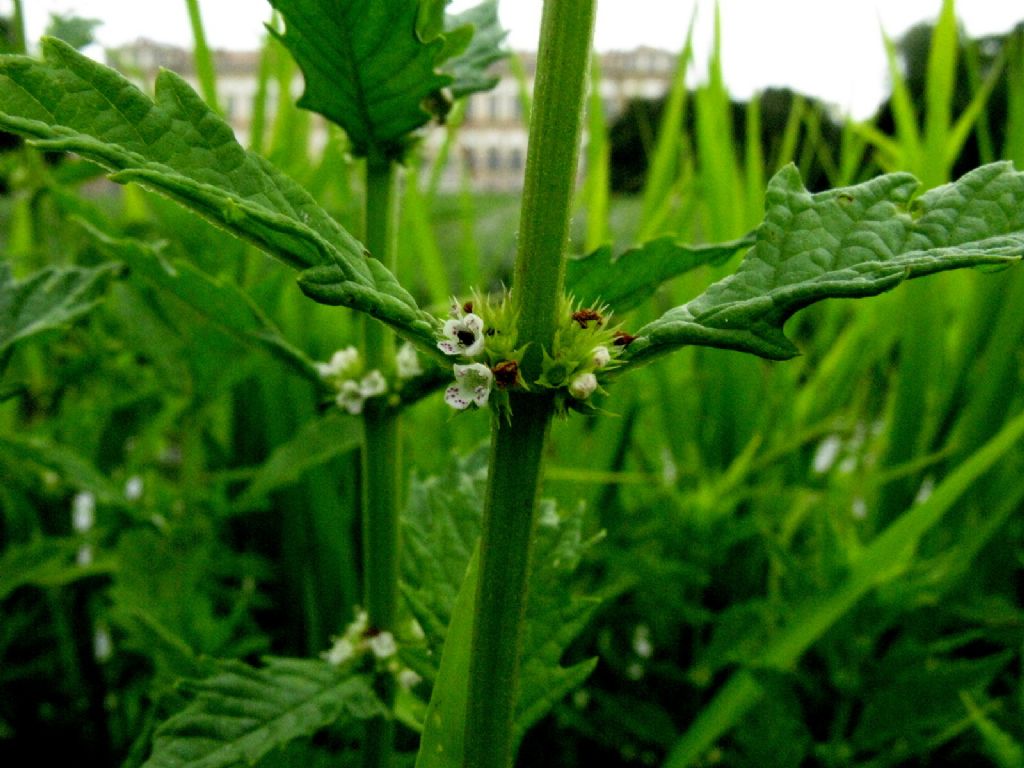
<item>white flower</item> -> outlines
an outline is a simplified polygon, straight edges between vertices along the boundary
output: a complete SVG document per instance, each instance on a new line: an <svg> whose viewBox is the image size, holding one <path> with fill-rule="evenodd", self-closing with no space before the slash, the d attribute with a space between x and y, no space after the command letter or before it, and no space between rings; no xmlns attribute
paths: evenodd
<svg viewBox="0 0 1024 768"><path fill-rule="evenodd" d="M642 624L636 626L634 630L632 646L635 654L640 658L647 659L653 655L653 646L650 635L650 628Z"/></svg>
<svg viewBox="0 0 1024 768"><path fill-rule="evenodd" d="M353 620L346 628L346 635L354 637L361 637L366 631L369 625L368 611L361 609L357 611Z"/></svg>
<svg viewBox="0 0 1024 768"><path fill-rule="evenodd" d="M368 639L368 646L375 656L380 659L385 659L397 653L397 646L394 637L391 632L383 631Z"/></svg>
<svg viewBox="0 0 1024 768"><path fill-rule="evenodd" d="M126 499L130 501L135 501L142 497L143 489L143 481L141 477L134 475L127 480L124 491Z"/></svg>
<svg viewBox="0 0 1024 768"><path fill-rule="evenodd" d="M399 349L396 356L396 373L399 379L408 379L420 375L423 371L418 359L417 353L415 347L406 341Z"/></svg>
<svg viewBox="0 0 1024 768"><path fill-rule="evenodd" d="M93 548L87 544L80 547L79 548L76 553L76 564L83 567L90 565L93 561Z"/></svg>
<svg viewBox="0 0 1024 768"><path fill-rule="evenodd" d="M445 339L437 343L438 348L449 355L461 355L472 357L480 353L484 347L484 327L483 320L478 316L472 313L468 313L463 316L450 319L445 321L442 332Z"/></svg>
<svg viewBox="0 0 1024 768"><path fill-rule="evenodd" d="M357 381L350 379L341 382L336 399L337 405L353 415L359 415L362 411L366 399L383 394L387 391L387 381L379 370L373 369Z"/></svg>
<svg viewBox="0 0 1024 768"><path fill-rule="evenodd" d="M336 351L328 363L316 363L316 369L322 378L347 378L352 376L358 368L359 362L359 352L355 347L349 346L344 349Z"/></svg>
<svg viewBox="0 0 1024 768"><path fill-rule="evenodd" d="M602 368L610 362L611 356L607 346L598 346L593 349L591 353L591 362L594 368Z"/></svg>
<svg viewBox="0 0 1024 768"><path fill-rule="evenodd" d="M373 369L363 376L359 384L359 391L365 399L383 394L387 391L387 382L382 373L378 369Z"/></svg>
<svg viewBox="0 0 1024 768"><path fill-rule="evenodd" d="M487 366L479 363L465 365L454 365L454 370L456 382L447 388L445 394L445 401L452 407L459 410L464 410L472 404L482 407L487 403L493 383L493 374Z"/></svg>
<svg viewBox="0 0 1024 768"><path fill-rule="evenodd" d="M358 415L362 413L365 398L360 389L360 384L352 380L348 380L341 383L340 389L336 397L336 404L352 415Z"/></svg>
<svg viewBox="0 0 1024 768"><path fill-rule="evenodd" d="M84 533L88 531L93 527L95 520L95 496L90 492L85 491L75 495L72 502L72 527L78 533Z"/></svg>
<svg viewBox="0 0 1024 768"><path fill-rule="evenodd" d="M98 625L94 631L93 640L93 650L94 658L100 662L104 662L110 659L113 653L113 646L111 633L105 625Z"/></svg>
<svg viewBox="0 0 1024 768"><path fill-rule="evenodd" d="M330 665L339 666L353 657L356 650L355 646L347 636L344 636L336 639L330 650L323 655L325 659Z"/></svg>
<svg viewBox="0 0 1024 768"><path fill-rule="evenodd" d="M568 387L570 395L574 398L580 400L585 400L598 388L598 382L596 376L592 373L584 373L573 378Z"/></svg>
<svg viewBox="0 0 1024 768"><path fill-rule="evenodd" d="M411 669L407 668L404 668L399 671L397 678L398 684L405 690L410 690L422 681L421 676Z"/></svg>

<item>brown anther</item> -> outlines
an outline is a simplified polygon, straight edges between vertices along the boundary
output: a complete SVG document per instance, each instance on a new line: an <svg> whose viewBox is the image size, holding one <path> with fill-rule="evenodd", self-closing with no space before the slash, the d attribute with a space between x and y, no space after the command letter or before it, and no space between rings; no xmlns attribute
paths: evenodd
<svg viewBox="0 0 1024 768"><path fill-rule="evenodd" d="M613 344L617 346L625 347L634 341L637 337L620 330L619 331L615 331Z"/></svg>
<svg viewBox="0 0 1024 768"><path fill-rule="evenodd" d="M473 311L473 301L466 301L462 306L463 312L470 315Z"/></svg>
<svg viewBox="0 0 1024 768"><path fill-rule="evenodd" d="M501 389L506 389L515 386L519 378L518 363L513 360L504 360L495 365L492 370L497 386Z"/></svg>
<svg viewBox="0 0 1024 768"><path fill-rule="evenodd" d="M597 326L601 326L603 322L603 317L595 309L586 308L574 312L571 317L573 321L577 322L581 328L586 329L591 321L595 322Z"/></svg>

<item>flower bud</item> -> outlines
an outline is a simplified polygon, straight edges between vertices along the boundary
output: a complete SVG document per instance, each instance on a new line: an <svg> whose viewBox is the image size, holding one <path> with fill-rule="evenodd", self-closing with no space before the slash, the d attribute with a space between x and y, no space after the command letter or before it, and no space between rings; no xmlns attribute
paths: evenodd
<svg viewBox="0 0 1024 768"><path fill-rule="evenodd" d="M574 398L580 400L585 400L598 388L598 382L596 376L592 373L584 373L573 378L568 387L570 395Z"/></svg>

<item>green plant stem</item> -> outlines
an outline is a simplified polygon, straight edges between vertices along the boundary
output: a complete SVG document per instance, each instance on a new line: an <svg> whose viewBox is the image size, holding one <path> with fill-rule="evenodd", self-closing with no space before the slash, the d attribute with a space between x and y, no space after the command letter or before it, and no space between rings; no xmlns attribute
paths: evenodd
<svg viewBox="0 0 1024 768"><path fill-rule="evenodd" d="M217 97L216 80L216 74L212 56L207 43L198 0L186 0L194 42L194 59L200 88L204 101L216 111L221 112Z"/></svg>
<svg viewBox="0 0 1024 768"><path fill-rule="evenodd" d="M377 397L367 401L364 411L364 441L362 455L362 475L363 597L370 627L376 630L395 632L398 597L399 549L398 519L400 438L398 413L387 406L386 398ZM372 256L393 270L396 257L395 165L386 158L370 157L366 164L366 222L365 243ZM363 321L363 353L367 370L378 369L388 377L393 373L395 345L394 335L377 320L367 317ZM368 723L363 763L366 768L386 768L392 764L394 733L394 720L379 718ZM377 692L389 707L394 699L394 682L384 675L378 682Z"/></svg>
<svg viewBox="0 0 1024 768"><path fill-rule="evenodd" d="M490 468L480 551L480 574L475 611L465 734L465 768L508 768L514 759L514 726L523 620L527 596L527 580L543 454L553 408L550 395L523 393L511 395L511 423L496 422L492 430ZM581 125L595 9L595 0L547 0L544 8L513 290L518 312L518 343L529 344L535 359L552 345L563 288L569 219L579 152ZM535 379L524 363L527 376Z"/></svg>

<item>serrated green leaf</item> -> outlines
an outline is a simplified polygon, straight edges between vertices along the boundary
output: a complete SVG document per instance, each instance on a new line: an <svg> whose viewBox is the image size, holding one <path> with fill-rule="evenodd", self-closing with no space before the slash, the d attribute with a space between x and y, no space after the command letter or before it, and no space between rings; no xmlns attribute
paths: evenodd
<svg viewBox="0 0 1024 768"><path fill-rule="evenodd" d="M444 648L423 733L417 768L460 766L462 734L450 724L463 722L476 577L475 557L486 476L486 453L480 452L465 459L457 459L446 476L413 481L403 529L405 596L434 649ZM560 665L564 652L593 615L601 600L576 594L568 581L582 554L593 542L582 539L582 514L559 516L551 502L543 502L530 575L530 592L527 604L515 728L517 740L544 714L591 673L597 660L588 660L567 668Z"/></svg>
<svg viewBox="0 0 1024 768"><path fill-rule="evenodd" d="M321 418L317 418L304 425L291 440L278 446L256 473L247 487L232 505L233 511L237 513L261 507L270 492L294 483L306 472L338 456L356 449L362 442L362 422L336 409Z"/></svg>
<svg viewBox="0 0 1024 768"><path fill-rule="evenodd" d="M432 321L383 267L369 265L364 248L320 207L304 189L259 156L240 147L229 126L178 76L163 70L157 78L155 102L114 71L87 58L57 40L43 42L44 61L22 56L0 56L0 128L26 136L41 149L74 152L113 171L111 178L119 183L136 182L174 199L238 237L251 242L295 269L317 268L319 293L329 293L335 303L371 313L425 347L432 347Z"/></svg>
<svg viewBox="0 0 1024 768"><path fill-rule="evenodd" d="M798 351L783 333L783 324L794 312L825 298L872 296L891 289L905 280L956 268L1013 263L1024 253L1024 176L1007 163L995 163L972 171L957 181L912 198L920 184L910 173L891 174L854 186L811 195L804 187L795 166L786 166L771 180L766 195L766 219L755 233L756 243L735 273L709 287L703 294L640 329L626 356L638 362L685 345L700 345L739 350L772 359L787 359Z"/></svg>
<svg viewBox="0 0 1024 768"><path fill-rule="evenodd" d="M449 39L461 30L468 30L470 39L464 49L446 60L442 70L453 78L449 88L454 98L458 98L493 88L499 80L498 76L487 74L491 66L509 55L503 44L508 32L501 27L497 0L486 0L462 13L448 16L445 23Z"/></svg>
<svg viewBox="0 0 1024 768"><path fill-rule="evenodd" d="M305 89L298 106L317 112L346 130L356 154L398 159L404 154L411 132L425 124L431 117L422 104L452 80L435 69L445 44L438 36L424 42L418 31L420 8L419 0L376 0L370 4L361 0L271 0L271 4L285 19L285 33L278 36L292 54L305 75Z"/></svg>
<svg viewBox="0 0 1024 768"><path fill-rule="evenodd" d="M638 305L655 293L665 281L702 266L722 264L739 251L754 244L753 234L741 239L716 245L690 246L679 243L672 237L658 238L615 256L610 245L603 246L585 257L567 261L566 290L586 305L607 304L616 312L624 312Z"/></svg>
<svg viewBox="0 0 1024 768"><path fill-rule="evenodd" d="M0 357L17 343L45 331L65 328L97 305L110 279L118 272L119 264L106 264L95 268L69 267L48 267L19 281L13 279L9 263L0 265Z"/></svg>
<svg viewBox="0 0 1024 768"><path fill-rule="evenodd" d="M311 735L325 726L382 716L386 713L367 680L321 661L277 658L269 658L265 667L257 669L236 661L221 661L213 676L188 684L197 697L193 702L158 728L154 740L153 753L144 768L217 768L253 764L263 756L294 739Z"/></svg>

